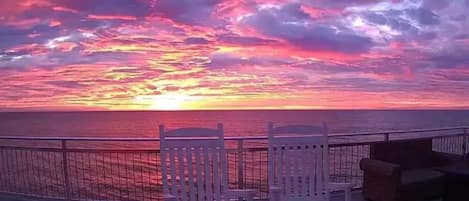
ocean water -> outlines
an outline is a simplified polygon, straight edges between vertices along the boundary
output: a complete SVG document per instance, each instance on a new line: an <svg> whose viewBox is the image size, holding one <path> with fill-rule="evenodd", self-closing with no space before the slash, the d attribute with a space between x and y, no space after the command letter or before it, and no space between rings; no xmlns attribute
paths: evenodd
<svg viewBox="0 0 469 201"><path fill-rule="evenodd" d="M408 129L448 127L469 125L469 110L282 110L260 111L230 111L180 111L162 112L156 111L140 112L26 112L0 113L0 135L7 136L63 136L86 137L158 137L158 124L165 124L169 129L173 128L193 126L199 127L216 127L216 123L224 123L225 136L251 136L266 135L267 122L271 121L279 125L296 123L303 124L319 124L326 121L331 133L374 131Z"/></svg>
<svg viewBox="0 0 469 201"><path fill-rule="evenodd" d="M469 111L422 110L418 111L346 110L325 110L303 111L188 111L166 112L40 112L0 113L0 136L43 136L102 137L158 137L158 124L165 124L169 129L183 127L215 127L217 123L224 123L225 136L266 136L267 124L270 120L278 125L287 124L319 124L327 121L331 133L346 133L374 131L448 127L469 125ZM60 141L28 141L0 140L0 192L11 192L51 198L63 198L68 194L72 200L162 200L162 176L157 142L71 142L67 142L68 152L63 152ZM258 198L264 199L268 197L268 155L265 141L244 143L244 150L238 153L236 141L227 142L228 179L230 188L237 188L242 184L243 188L256 189ZM352 183L356 187L360 187L363 174L358 165L360 159L368 156L369 152L368 145L356 144L352 146L338 146L330 148L330 167L331 181ZM437 150L459 153L462 146L461 137L447 139L435 140ZM373 141L372 136L366 136L365 141L369 140ZM373 136L382 141L383 136ZM335 142L349 139L334 139ZM353 136L353 141L361 137ZM66 183L68 177L68 192Z"/></svg>

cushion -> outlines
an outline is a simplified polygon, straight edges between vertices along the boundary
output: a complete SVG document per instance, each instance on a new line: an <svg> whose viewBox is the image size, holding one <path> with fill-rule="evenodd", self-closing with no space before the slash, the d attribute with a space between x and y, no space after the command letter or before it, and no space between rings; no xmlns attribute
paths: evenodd
<svg viewBox="0 0 469 201"><path fill-rule="evenodd" d="M404 185L427 182L442 179L444 176L444 174L440 172L432 170L433 169L414 169L416 170L411 170L403 171L401 177L401 183Z"/></svg>
<svg viewBox="0 0 469 201"><path fill-rule="evenodd" d="M416 169L402 172L401 180L402 184L399 188L399 192L397 194L398 197L397 200L402 201L409 201L434 200L441 197L444 192L444 174L440 172L429 169Z"/></svg>

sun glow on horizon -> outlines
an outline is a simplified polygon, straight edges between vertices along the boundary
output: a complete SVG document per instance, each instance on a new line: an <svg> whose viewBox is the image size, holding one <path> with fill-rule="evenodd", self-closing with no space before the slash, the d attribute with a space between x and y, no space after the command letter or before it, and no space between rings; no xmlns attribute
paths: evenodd
<svg viewBox="0 0 469 201"><path fill-rule="evenodd" d="M177 110L192 109L196 108L193 103L193 102L201 99L202 98L198 97L182 94L161 94L163 95L145 96L138 96L135 98L135 102L142 104L146 106L146 109L155 110Z"/></svg>

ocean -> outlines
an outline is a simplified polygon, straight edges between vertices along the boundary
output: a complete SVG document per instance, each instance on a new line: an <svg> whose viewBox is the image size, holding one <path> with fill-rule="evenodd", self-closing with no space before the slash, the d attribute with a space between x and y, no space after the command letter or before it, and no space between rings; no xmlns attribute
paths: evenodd
<svg viewBox="0 0 469 201"><path fill-rule="evenodd" d="M459 110L284 110L271 110L269 111L184 111L162 112L153 111L145 112L16 112L0 113L0 135L7 136L82 137L150 137L158 138L158 124L165 124L169 129L184 127L216 127L216 123L224 123L225 136L265 136L267 131L267 123L271 121L278 125L289 124L314 124L327 123L331 133L346 133L374 131L469 126L469 111ZM162 200L162 176L157 142L113 142L67 141L67 151L62 150L61 141L30 141L0 140L0 192L10 192L48 198L61 198L68 197L73 200ZM238 141L227 142L228 179L230 188L241 187L257 190L257 198L264 199L268 198L268 162L267 141L243 141L243 150L237 149ZM349 138L334 139L340 143L330 147L330 171L331 181L352 183L354 187L360 187L363 175L358 165L360 159L369 156L369 144L360 143L340 145L341 140L360 139L354 136ZM434 148L452 153L461 153L462 138L458 136L434 140ZM364 141L373 141L372 136L366 136ZM373 136L378 140L383 140L383 136ZM425 132L421 135L430 135Z"/></svg>
<svg viewBox="0 0 469 201"><path fill-rule="evenodd" d="M0 135L7 136L52 136L95 137L158 137L157 125L164 124L167 128L192 127L211 127L215 128L217 123L224 123L225 136L253 136L266 135L267 123L271 121L278 125L287 124L316 124L327 123L331 133L342 133L391 130L448 127L469 125L469 110L279 110L259 111L255 110L237 111L224 110L226 111L171 111L167 112L159 111L107 112L12 112L0 113Z"/></svg>

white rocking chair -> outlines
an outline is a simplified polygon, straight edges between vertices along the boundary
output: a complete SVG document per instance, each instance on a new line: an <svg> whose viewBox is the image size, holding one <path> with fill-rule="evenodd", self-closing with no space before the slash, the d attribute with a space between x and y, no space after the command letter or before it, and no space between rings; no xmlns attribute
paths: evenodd
<svg viewBox="0 0 469 201"><path fill-rule="evenodd" d="M251 190L228 190L228 178L226 157L226 153L224 145L223 128L222 124L218 124L217 129L201 128L183 128L167 131L163 125L159 126L160 140L160 149L162 169L164 201L222 201L241 198L245 198L248 201L252 201L255 191Z"/></svg>
<svg viewBox="0 0 469 201"><path fill-rule="evenodd" d="M345 191L345 201L351 201L351 184L333 183L329 182L328 138L328 132L326 124L322 126L298 125L289 125L274 128L273 123L269 123L268 127L269 143L268 153L269 159L269 173L270 201L330 201L330 192L340 190Z"/></svg>

